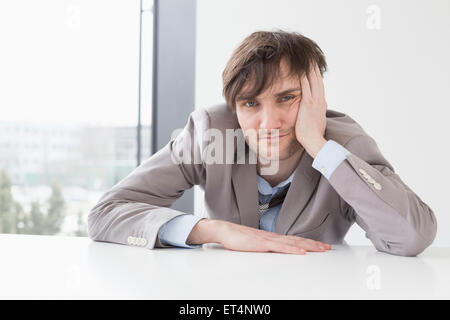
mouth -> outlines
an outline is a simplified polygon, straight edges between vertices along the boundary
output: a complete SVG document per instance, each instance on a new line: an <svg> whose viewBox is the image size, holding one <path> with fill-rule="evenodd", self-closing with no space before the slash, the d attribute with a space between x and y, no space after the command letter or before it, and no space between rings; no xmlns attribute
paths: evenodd
<svg viewBox="0 0 450 320"><path fill-rule="evenodd" d="M287 136L288 136L288 134L284 134L284 135L271 136L267 136L262 138L260 138L260 140L264 140L271 141L279 140Z"/></svg>

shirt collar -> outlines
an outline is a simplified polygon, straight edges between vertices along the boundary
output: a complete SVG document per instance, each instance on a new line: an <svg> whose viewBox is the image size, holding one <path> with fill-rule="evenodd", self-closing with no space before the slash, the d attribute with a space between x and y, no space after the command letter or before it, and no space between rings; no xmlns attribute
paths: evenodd
<svg viewBox="0 0 450 320"><path fill-rule="evenodd" d="M292 182L295 173L295 169L294 172L285 180L281 182L277 185L273 187L263 178L261 176L257 175L257 180L259 194L260 193L264 195L272 195L276 194L279 190L283 188L288 184Z"/></svg>

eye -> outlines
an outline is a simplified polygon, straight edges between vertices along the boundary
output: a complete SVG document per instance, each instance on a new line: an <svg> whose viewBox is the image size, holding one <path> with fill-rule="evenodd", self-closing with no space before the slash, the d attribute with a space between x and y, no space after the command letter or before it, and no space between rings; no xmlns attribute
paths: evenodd
<svg viewBox="0 0 450 320"><path fill-rule="evenodd" d="M288 95L283 97L282 98L281 100L285 102L286 101L288 101L294 98L294 96L292 95Z"/></svg>
<svg viewBox="0 0 450 320"><path fill-rule="evenodd" d="M256 105L255 101L248 101L244 103L244 106L249 107L254 107Z"/></svg>

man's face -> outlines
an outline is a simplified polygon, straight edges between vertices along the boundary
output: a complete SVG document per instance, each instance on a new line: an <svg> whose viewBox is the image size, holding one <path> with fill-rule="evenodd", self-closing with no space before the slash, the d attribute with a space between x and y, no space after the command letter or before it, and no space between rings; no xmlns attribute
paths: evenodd
<svg viewBox="0 0 450 320"><path fill-rule="evenodd" d="M288 158L302 147L296 138L295 133L295 127L301 96L301 92L300 83L298 77L288 77L289 70L283 60L280 64L280 69L279 78L274 79L272 86L267 88L256 97L244 97L241 93L245 91L247 87L243 87L236 100L236 112L239 123L244 132L246 141L250 148L255 152L263 159L270 160L283 160Z"/></svg>

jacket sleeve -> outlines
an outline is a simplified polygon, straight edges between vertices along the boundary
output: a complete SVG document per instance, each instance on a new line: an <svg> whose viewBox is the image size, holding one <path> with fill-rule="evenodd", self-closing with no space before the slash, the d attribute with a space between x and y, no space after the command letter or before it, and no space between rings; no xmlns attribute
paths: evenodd
<svg viewBox="0 0 450 320"><path fill-rule="evenodd" d="M346 203L344 214L354 220L362 228L377 250L395 255L410 256L416 256L431 244L436 236L437 228L436 218L431 208L420 199L398 176L391 165L382 155L375 141L369 135L361 135L351 138L344 147L351 152L346 158L334 171L330 177L329 182Z"/></svg>
<svg viewBox="0 0 450 320"><path fill-rule="evenodd" d="M191 114L185 127L176 138L171 139L167 144L105 193L91 210L88 216L88 236L95 241L102 241L144 247L151 249L155 247L169 247L159 242L158 235L159 228L173 218L187 213L169 208L186 190L197 184L202 184L205 178L205 172L202 160L202 143L198 137L209 124L208 116L205 110L198 109Z"/></svg>

